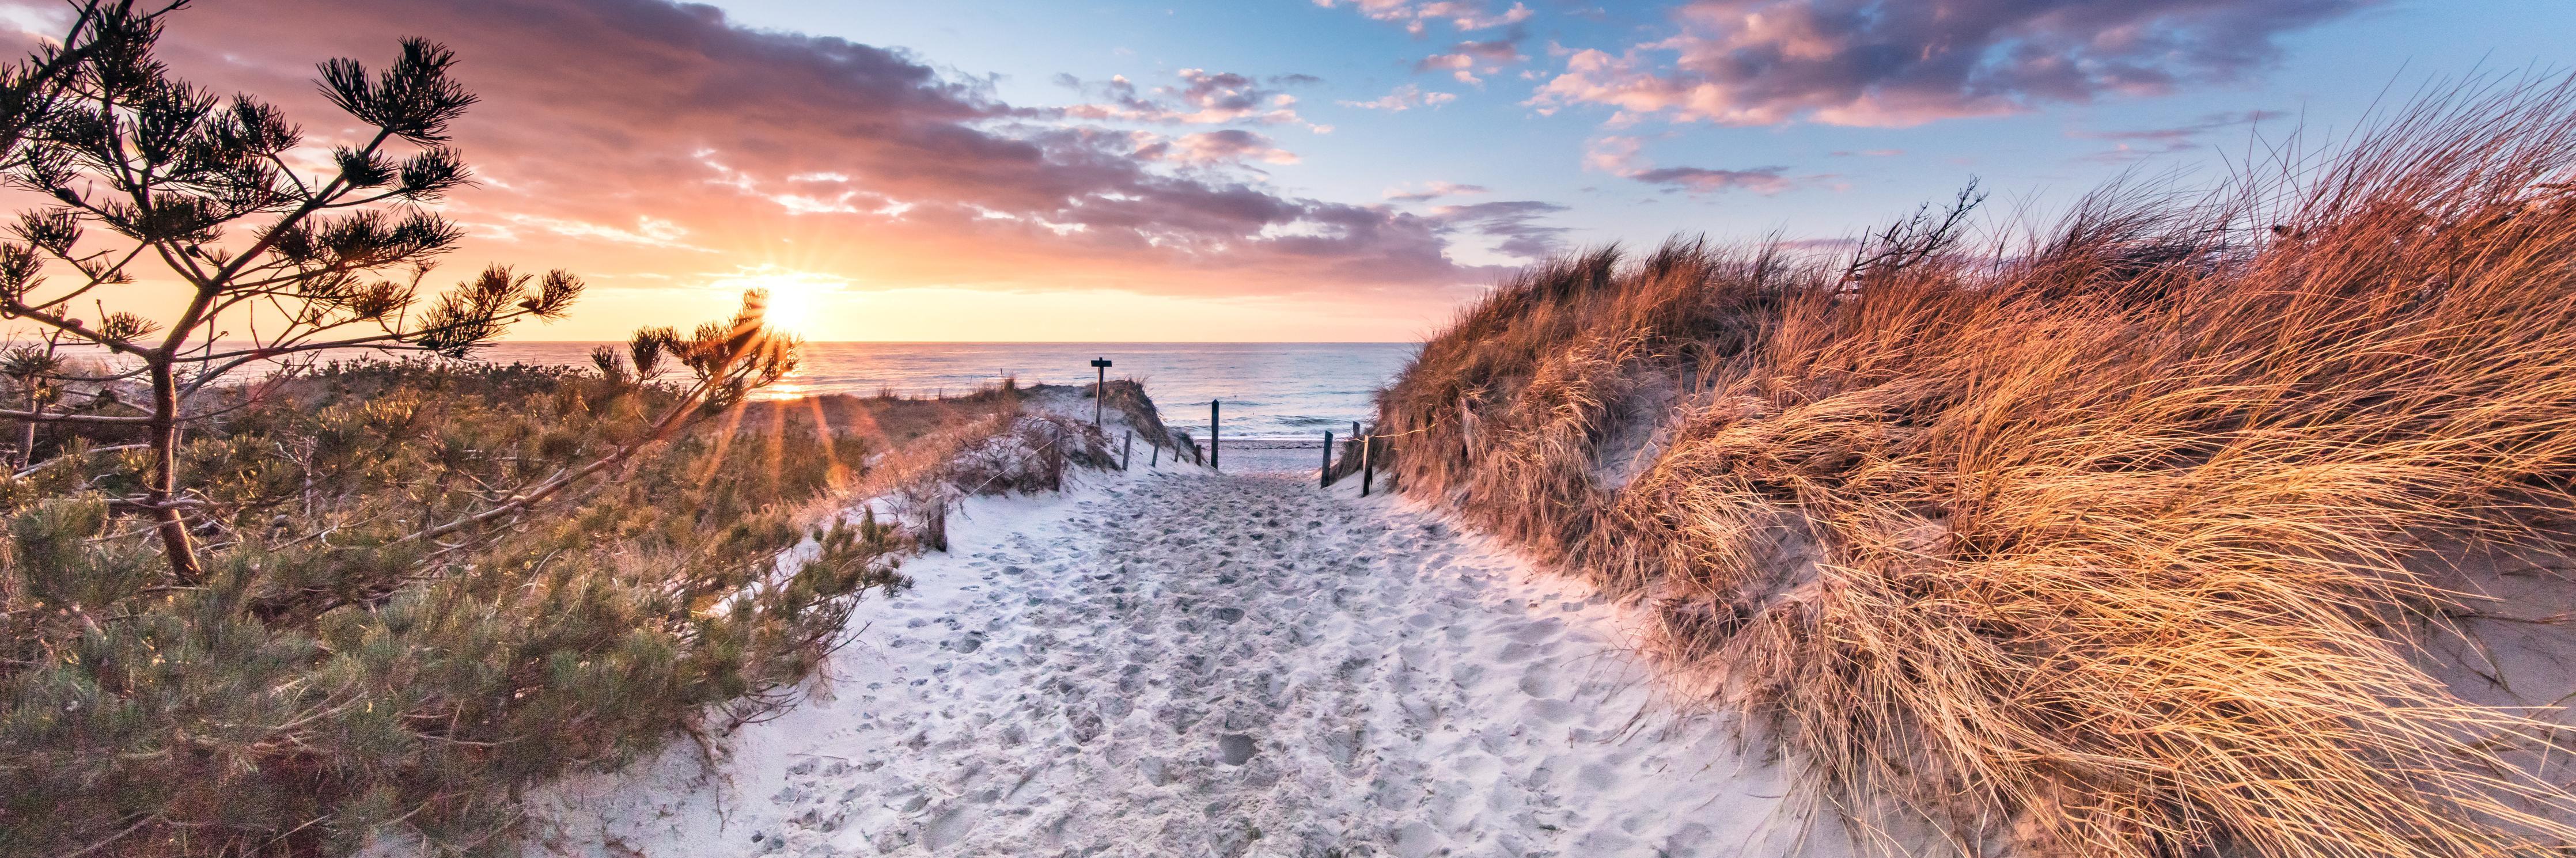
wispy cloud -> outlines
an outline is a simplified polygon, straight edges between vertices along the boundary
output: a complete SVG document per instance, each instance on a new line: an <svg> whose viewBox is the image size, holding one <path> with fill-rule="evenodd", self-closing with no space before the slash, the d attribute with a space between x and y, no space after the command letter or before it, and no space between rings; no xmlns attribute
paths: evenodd
<svg viewBox="0 0 2576 858"><path fill-rule="evenodd" d="M1384 192L1384 198L1392 201L1409 202L1420 202L1452 196L1479 195L1491 192L1486 187L1470 184L1459 184L1442 181L1432 181L1423 184L1421 189L1401 188L1390 188Z"/></svg>
<svg viewBox="0 0 2576 858"><path fill-rule="evenodd" d="M1455 101L1458 96L1452 93L1425 90L1415 84L1404 84L1395 88L1386 95L1372 101L1338 101L1343 106L1391 112L1400 112L1420 107L1435 107Z"/></svg>
<svg viewBox="0 0 2576 858"><path fill-rule="evenodd" d="M1744 169L1718 169L1682 166L1642 170L1626 177L1640 182L1677 188L1697 194L1741 189L1767 195L1782 192L1794 186L1792 181L1783 175L1785 168L1773 166Z"/></svg>
<svg viewBox="0 0 2576 858"><path fill-rule="evenodd" d="M1686 166L1659 167L1643 154L1643 141L1633 136L1611 135L1592 140L1584 159L1584 168L1695 195L1741 190L1766 195L1781 193L1808 181L1827 178L1823 176L1790 177L1785 166L1769 166L1735 169L1723 169Z"/></svg>
<svg viewBox="0 0 2576 858"><path fill-rule="evenodd" d="M2272 110L2213 112L2186 124L2159 128L2104 131L2094 130L2070 130L2067 135L2072 138L2111 141L2115 148L2086 156L2086 160L2109 162L2129 161L2161 154L2188 151L2202 146L2201 137L2210 132L2286 119L2291 114Z"/></svg>
<svg viewBox="0 0 2576 858"><path fill-rule="evenodd" d="M1301 74L1272 78L1268 85L1252 76L1186 67L1175 73L1181 84L1143 90L1123 75L1090 86L1068 75L1059 75L1056 81L1091 92L1102 101L1065 108L1065 113L1075 118L1169 124L1306 124L1296 110L1297 97L1281 90L1278 85L1311 83L1320 79Z"/></svg>
<svg viewBox="0 0 2576 858"><path fill-rule="evenodd" d="M1498 252L1527 259L1543 258L1564 249L1570 228L1539 223L1540 218L1568 211L1569 207L1549 202L1522 200L1439 206L1431 210L1432 218L1441 223L1502 239L1495 248Z"/></svg>
<svg viewBox="0 0 2576 858"><path fill-rule="evenodd" d="M1297 154L1276 147L1269 137L1239 128L1215 131L1195 133L1167 139L1149 132L1139 132L1138 157L1189 165L1236 164L1255 160L1271 164L1282 165L1299 163Z"/></svg>
<svg viewBox="0 0 2576 858"><path fill-rule="evenodd" d="M1763 125L1802 120L1841 125L1904 126L1948 118L2021 112L2043 102L2083 102L2106 96L2163 94L2187 83L2235 80L2278 60L2278 36L2374 4L2376 0L1697 0L1679 7L1673 34L1614 52L1578 50L1529 103L1545 111L1583 103L1613 106L1626 113L1737 125Z"/></svg>
<svg viewBox="0 0 2576 858"><path fill-rule="evenodd" d="M1316 5L1325 8L1350 7L1372 19L1401 24L1409 32L1417 36L1426 34L1428 22L1444 21L1456 30L1469 31L1488 29L1520 23L1532 17L1534 13L1525 3L1514 2L1507 8L1495 11L1493 4L1479 0L1345 0L1314 0Z"/></svg>

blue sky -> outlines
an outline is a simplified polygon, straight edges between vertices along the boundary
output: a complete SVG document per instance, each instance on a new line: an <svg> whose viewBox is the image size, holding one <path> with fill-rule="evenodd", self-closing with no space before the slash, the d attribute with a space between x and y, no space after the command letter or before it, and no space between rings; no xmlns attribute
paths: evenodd
<svg viewBox="0 0 2576 858"><path fill-rule="evenodd" d="M2279 57L2230 80L2183 86L2163 95L2100 95L2088 101L2044 102L2026 114L1934 120L1906 127L1850 127L1810 122L1749 126L1654 120L1610 128L1617 109L1587 104L1543 113L1528 103L1536 89L1564 68L1563 49L1610 50L1671 37L1675 3L1529 3L1519 52L1529 58L1469 84L1415 64L1462 41L1506 38L1512 25L1467 31L1435 18L1417 35L1345 4L1329 8L1308 0L1233 0L1190 4L952 0L938 3L723 0L717 4L739 23L901 47L963 75L990 76L1000 97L1018 105L1075 105L1090 100L1055 81L1060 74L1094 81L1122 75L1144 87L1176 84L1183 68L1269 77L1302 73L1322 80L1284 87L1301 118L1331 129L1262 128L1299 162L1257 165L1282 189L1328 199L1379 200L1391 189L1421 190L1434 181L1485 187L1489 192L1410 205L1532 199L1570 207L1540 219L1574 242L1651 241L1678 231L1748 238L1776 230L1795 238L1835 237L1948 195L1973 178L1994 194L1995 205L2045 212L2124 172L2215 180L2261 139L2279 141L2300 130L2322 144L2425 85L2472 74L2565 71L2575 61L2576 3L2536 0L2370 4L2276 35ZM1795 180L1786 190L1689 193L1626 180L1584 165L1596 140L1635 137L1651 162L1732 170L1778 167ZM1395 112L1349 107L1409 87L1457 96L1453 102ZM1518 259L1469 245L1454 251L1468 261L1510 263Z"/></svg>
<svg viewBox="0 0 2576 858"><path fill-rule="evenodd" d="M639 324L727 313L744 287L766 287L811 338L869 340L1399 340L1421 335L1510 271L1547 254L1608 241L1647 245L1672 234L1830 242L1982 182L1990 221L2045 221L2078 195L2129 172L2208 186L2266 139L2324 146L2424 89L2471 76L2561 75L2576 67L2576 3L2559 0L1672 0L1612 4L1535 0L1227 0L1151 4L1104 0L722 0L714 6L638 0L265 0L199 4L172 21L164 55L201 85L275 98L311 130L334 127L309 81L328 57L384 58L407 35L450 44L480 102L457 126L457 142L483 182L443 206L469 233L458 263L573 269L593 285L570 321L514 334L529 339L612 339ZM0 0L0 20L34 36L60 23L53 0Z"/></svg>

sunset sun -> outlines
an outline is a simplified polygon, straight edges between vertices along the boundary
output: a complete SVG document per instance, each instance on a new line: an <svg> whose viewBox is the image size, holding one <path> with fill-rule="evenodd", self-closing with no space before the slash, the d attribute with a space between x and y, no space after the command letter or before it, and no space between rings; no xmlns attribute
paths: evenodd
<svg viewBox="0 0 2576 858"><path fill-rule="evenodd" d="M766 322L781 332L809 337L828 328L830 319L847 299L844 279L826 275L764 267L760 269L716 280L710 286L729 293L757 289L767 293Z"/></svg>

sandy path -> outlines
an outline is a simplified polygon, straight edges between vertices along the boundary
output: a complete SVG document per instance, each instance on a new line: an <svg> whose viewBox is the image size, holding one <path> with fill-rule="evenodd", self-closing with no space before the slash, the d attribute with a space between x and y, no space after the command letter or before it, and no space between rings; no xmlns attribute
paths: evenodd
<svg viewBox="0 0 2576 858"><path fill-rule="evenodd" d="M1796 825L1777 770L1741 759L1709 719L1668 717L1618 643L1616 610L1531 576L1521 562L1398 502L1316 490L1304 476L1139 471L1058 499L985 502L958 526L957 554L914 563L919 588L861 611L868 628L836 664L832 696L739 732L712 769L690 749L617 775L585 778L552 791L537 852L624 855L1650 856L1840 854L1849 850L1837 825Z"/></svg>

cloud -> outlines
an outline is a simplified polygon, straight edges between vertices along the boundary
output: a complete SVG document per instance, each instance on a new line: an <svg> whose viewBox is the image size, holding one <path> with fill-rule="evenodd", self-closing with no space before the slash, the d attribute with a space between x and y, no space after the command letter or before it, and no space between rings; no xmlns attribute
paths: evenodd
<svg viewBox="0 0 2576 858"><path fill-rule="evenodd" d="M1772 166L1741 169L1718 169L1687 166L1659 167L1644 155L1642 140L1631 136L1611 135L1595 139L1588 147L1583 163L1586 169L1604 172L1648 184L1664 186L1668 191L1684 191L1694 195L1736 190L1748 190L1758 194L1771 195L1789 190L1808 180L1827 178L1823 176L1789 177L1786 167Z"/></svg>
<svg viewBox="0 0 2576 858"><path fill-rule="evenodd" d="M1838 150L1828 153L1834 157L1895 157L1905 155L1906 149L1886 148L1884 149L1850 150Z"/></svg>
<svg viewBox="0 0 2576 858"><path fill-rule="evenodd" d="M1610 135L1597 138L1588 144L1583 161L1584 169L1626 176L1652 167L1642 156L1642 140L1633 136Z"/></svg>
<svg viewBox="0 0 2576 858"><path fill-rule="evenodd" d="M1327 9L1348 5L1371 19L1402 24L1408 32L1418 36L1427 32L1426 22L1444 20L1458 31L1473 31L1516 24L1529 19L1534 14L1524 3L1516 2L1502 11L1492 11L1491 4L1481 0L1320 0L1314 0L1316 5Z"/></svg>
<svg viewBox="0 0 2576 858"><path fill-rule="evenodd" d="M1503 239L1495 248L1500 253L1530 259L1542 258L1560 252L1566 245L1564 235L1571 232L1570 228L1540 224L1535 222L1540 218L1570 210L1567 206L1547 202L1526 200L1438 206L1431 210L1431 217L1440 223Z"/></svg>
<svg viewBox="0 0 2576 858"><path fill-rule="evenodd" d="M1586 49L1567 56L1565 70L1540 88L1529 104L1549 111L1576 104L1607 104L1630 114L1737 125L1765 125L1804 120L1839 125L1908 126L1947 118L2015 113L2045 102L2085 102L2106 96L2165 94L2185 85L2237 80L2278 60L2277 36L2369 6L2380 0L1693 0L1675 11L1676 33L1614 53Z"/></svg>
<svg viewBox="0 0 2576 858"><path fill-rule="evenodd" d="M1083 126L1079 117L1002 102L987 79L945 72L912 53L837 39L737 27L712 7L645 0L445 0L441 2L351 3L340 0L266 0L196 6L178 16L164 40L165 57L179 73L219 92L253 91L276 99L309 130L313 147L342 143L348 125L314 91L314 63L343 55L381 64L406 34L427 37L457 49L459 79L483 99L455 128L456 142L484 182L445 204L461 222L503 228L471 235L460 259L579 270L604 288L707 268L709 252L742 262L783 264L880 288L1117 289L1176 295L1286 295L1364 290L1430 296L1489 280L1495 271L1452 263L1446 253L1451 224L1377 203L1352 204L1292 195L1224 175L1221 162L1285 163L1294 157L1260 135L1234 128L1141 141L1130 131ZM1285 108L1279 94L1240 75L1188 71L1160 100L1242 119Z"/></svg>
<svg viewBox="0 0 2576 858"><path fill-rule="evenodd" d="M1419 107L1435 107L1455 101L1458 97L1453 93L1426 91L1414 84L1406 84L1397 87L1386 95L1371 101L1338 101L1343 106L1392 112L1400 112Z"/></svg>
<svg viewBox="0 0 2576 858"><path fill-rule="evenodd" d="M1076 118L1170 124L1222 124L1240 122L1255 124L1304 123L1294 108L1297 98L1242 74L1190 68L1177 71L1181 86L1161 86L1144 93L1124 75L1090 87L1070 75L1058 74L1055 82L1091 92L1104 101L1065 108L1065 114ZM1272 85L1308 83L1321 80L1308 75L1272 76Z"/></svg>
<svg viewBox="0 0 2576 858"><path fill-rule="evenodd" d="M1488 193L1489 188L1471 184L1458 184L1442 181L1426 182L1422 190L1409 190L1402 188L1391 188L1384 192L1384 198L1393 201L1420 202L1448 196L1478 195Z"/></svg>
<svg viewBox="0 0 2576 858"><path fill-rule="evenodd" d="M688 244L683 240L691 230L671 220L649 217L638 217L634 228L627 228L520 213L506 213L500 216L508 225L538 229L563 237L600 239L613 242L643 246L683 249L699 252L715 252L709 249Z"/></svg>
<svg viewBox="0 0 2576 858"><path fill-rule="evenodd" d="M1781 249L1814 254L1835 255L1848 254L1860 249L1862 245L1861 239L1850 237L1839 237L1835 238L1804 238L1779 241L1775 245Z"/></svg>
<svg viewBox="0 0 2576 858"><path fill-rule="evenodd" d="M1140 145L1136 152L1138 157L1187 165L1237 164L1252 160L1281 165L1298 163L1300 159L1295 154L1273 146L1270 138L1247 130L1227 129L1216 131L1187 134L1175 139L1164 139L1149 132L1140 132Z"/></svg>
<svg viewBox="0 0 2576 858"><path fill-rule="evenodd" d="M2208 132L2288 118L2289 113L2271 110L2213 112L2183 125L2160 128L2116 131L2068 131L2068 137L2109 141L2116 143L2114 149L2086 156L2086 160L2113 162L2128 161L2160 154L2192 150L2200 146L2199 137Z"/></svg>
<svg viewBox="0 0 2576 858"><path fill-rule="evenodd" d="M1715 169L1683 166L1658 168L1639 171L1626 177L1643 183L1664 185L1685 190L1695 194L1740 189L1766 195L1774 194L1793 188L1793 182L1782 175L1784 167L1763 167L1747 169Z"/></svg>
<svg viewBox="0 0 2576 858"><path fill-rule="evenodd" d="M1478 73L1491 74L1528 59L1519 52L1518 45L1527 35L1516 27L1509 35L1499 39L1480 41L1464 41L1454 44L1450 52L1426 57L1413 66L1416 73L1439 70L1449 71L1457 81L1472 84L1482 84Z"/></svg>

